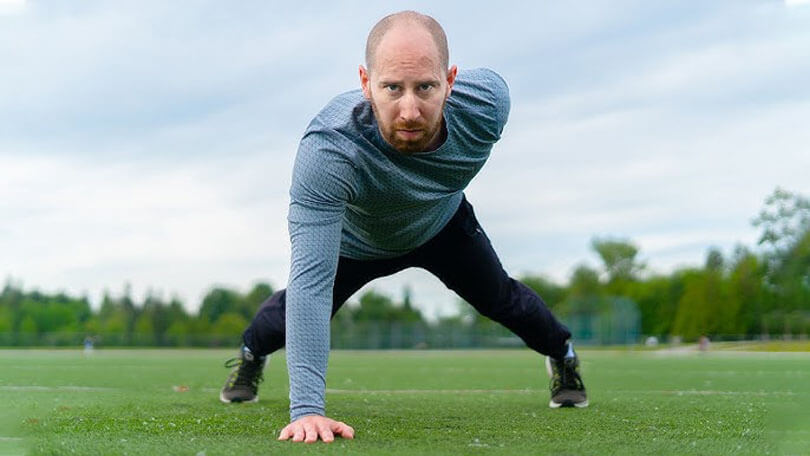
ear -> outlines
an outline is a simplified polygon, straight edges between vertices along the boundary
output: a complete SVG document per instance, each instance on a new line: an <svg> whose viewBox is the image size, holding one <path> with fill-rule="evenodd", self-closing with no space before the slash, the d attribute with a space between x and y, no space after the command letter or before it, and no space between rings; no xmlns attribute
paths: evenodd
<svg viewBox="0 0 810 456"><path fill-rule="evenodd" d="M370 78L369 74L367 70L363 65L359 65L359 74L361 85L362 90L364 95L366 99L371 100L370 85Z"/></svg>
<svg viewBox="0 0 810 456"><path fill-rule="evenodd" d="M447 80L448 86L447 90L446 97L449 97L451 92L457 75L458 69L456 65L452 65L447 72Z"/></svg>

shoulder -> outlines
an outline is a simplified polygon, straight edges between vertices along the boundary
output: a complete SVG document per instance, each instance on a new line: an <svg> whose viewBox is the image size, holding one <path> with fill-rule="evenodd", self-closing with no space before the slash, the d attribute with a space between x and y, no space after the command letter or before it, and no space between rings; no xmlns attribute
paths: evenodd
<svg viewBox="0 0 810 456"><path fill-rule="evenodd" d="M338 95L329 101L314 118L308 127L305 136L309 133L315 131L330 130L339 132L343 132L350 135L355 128L357 118L359 113L370 108L369 104L363 95L361 90L357 89L342 93Z"/></svg>
<svg viewBox="0 0 810 456"><path fill-rule="evenodd" d="M312 120L303 134L299 148L299 154L317 152L321 154L332 153L343 157L347 160L352 161L356 154L358 138L362 137L366 118L372 115L370 104L359 89L342 93L331 100L325 106Z"/></svg>
<svg viewBox="0 0 810 456"><path fill-rule="evenodd" d="M307 128L299 144L293 169L291 195L294 201L312 200L321 203L349 201L354 193L354 176L356 169L355 160L357 156L357 148L345 129L346 122L342 112L346 107L346 99L339 95L329 103L313 120Z"/></svg>
<svg viewBox="0 0 810 456"><path fill-rule="evenodd" d="M491 132L494 136L494 140L498 139L508 119L510 107L510 99L509 88L505 80L493 70L485 68L475 68L459 72L447 104L464 120L474 122L479 127Z"/></svg>
<svg viewBox="0 0 810 456"><path fill-rule="evenodd" d="M493 70L486 68L474 68L459 71L456 82L462 87L466 87L490 94L494 97L508 97L508 86L503 77Z"/></svg>

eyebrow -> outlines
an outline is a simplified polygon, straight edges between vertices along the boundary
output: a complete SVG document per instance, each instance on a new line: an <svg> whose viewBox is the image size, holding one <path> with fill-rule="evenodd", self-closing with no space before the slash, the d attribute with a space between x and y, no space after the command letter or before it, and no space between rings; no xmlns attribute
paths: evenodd
<svg viewBox="0 0 810 456"><path fill-rule="evenodd" d="M382 80L378 83L380 86L393 85L404 85L403 81L399 80ZM415 85L429 84L434 85L439 83L439 79L430 79L428 80L417 81Z"/></svg>

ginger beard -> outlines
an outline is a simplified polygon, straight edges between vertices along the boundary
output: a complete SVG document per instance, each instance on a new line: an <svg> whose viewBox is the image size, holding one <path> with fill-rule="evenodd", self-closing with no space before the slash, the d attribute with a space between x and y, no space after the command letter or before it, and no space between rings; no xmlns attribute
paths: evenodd
<svg viewBox="0 0 810 456"><path fill-rule="evenodd" d="M380 112L372 95L370 100L373 112L383 139L399 152L405 154L412 154L429 151L437 147L432 147L442 133L443 115L446 99L443 99L436 118L423 121L406 122L399 119L389 123L380 117Z"/></svg>

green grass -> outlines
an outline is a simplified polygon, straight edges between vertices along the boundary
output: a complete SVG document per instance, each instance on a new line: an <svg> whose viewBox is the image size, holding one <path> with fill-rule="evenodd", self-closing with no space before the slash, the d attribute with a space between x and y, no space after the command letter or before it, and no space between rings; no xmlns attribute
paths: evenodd
<svg viewBox="0 0 810 456"><path fill-rule="evenodd" d="M584 378L589 389L591 407L579 410L549 410L547 380L538 356L528 351L447 351L333 352L330 363L328 413L356 428L356 440L312 445L275 441L279 431L288 422L287 381L283 356L274 356L269 362L259 404L225 405L217 401L218 390L228 371L221 365L234 351L192 350L100 350L86 358L80 351L0 350L0 455L126 454L130 455L365 454L369 455L460 454L595 454L643 455L658 454L808 454L810 444L810 353L790 353L581 351ZM176 392L174 386L188 387L188 391Z"/></svg>

